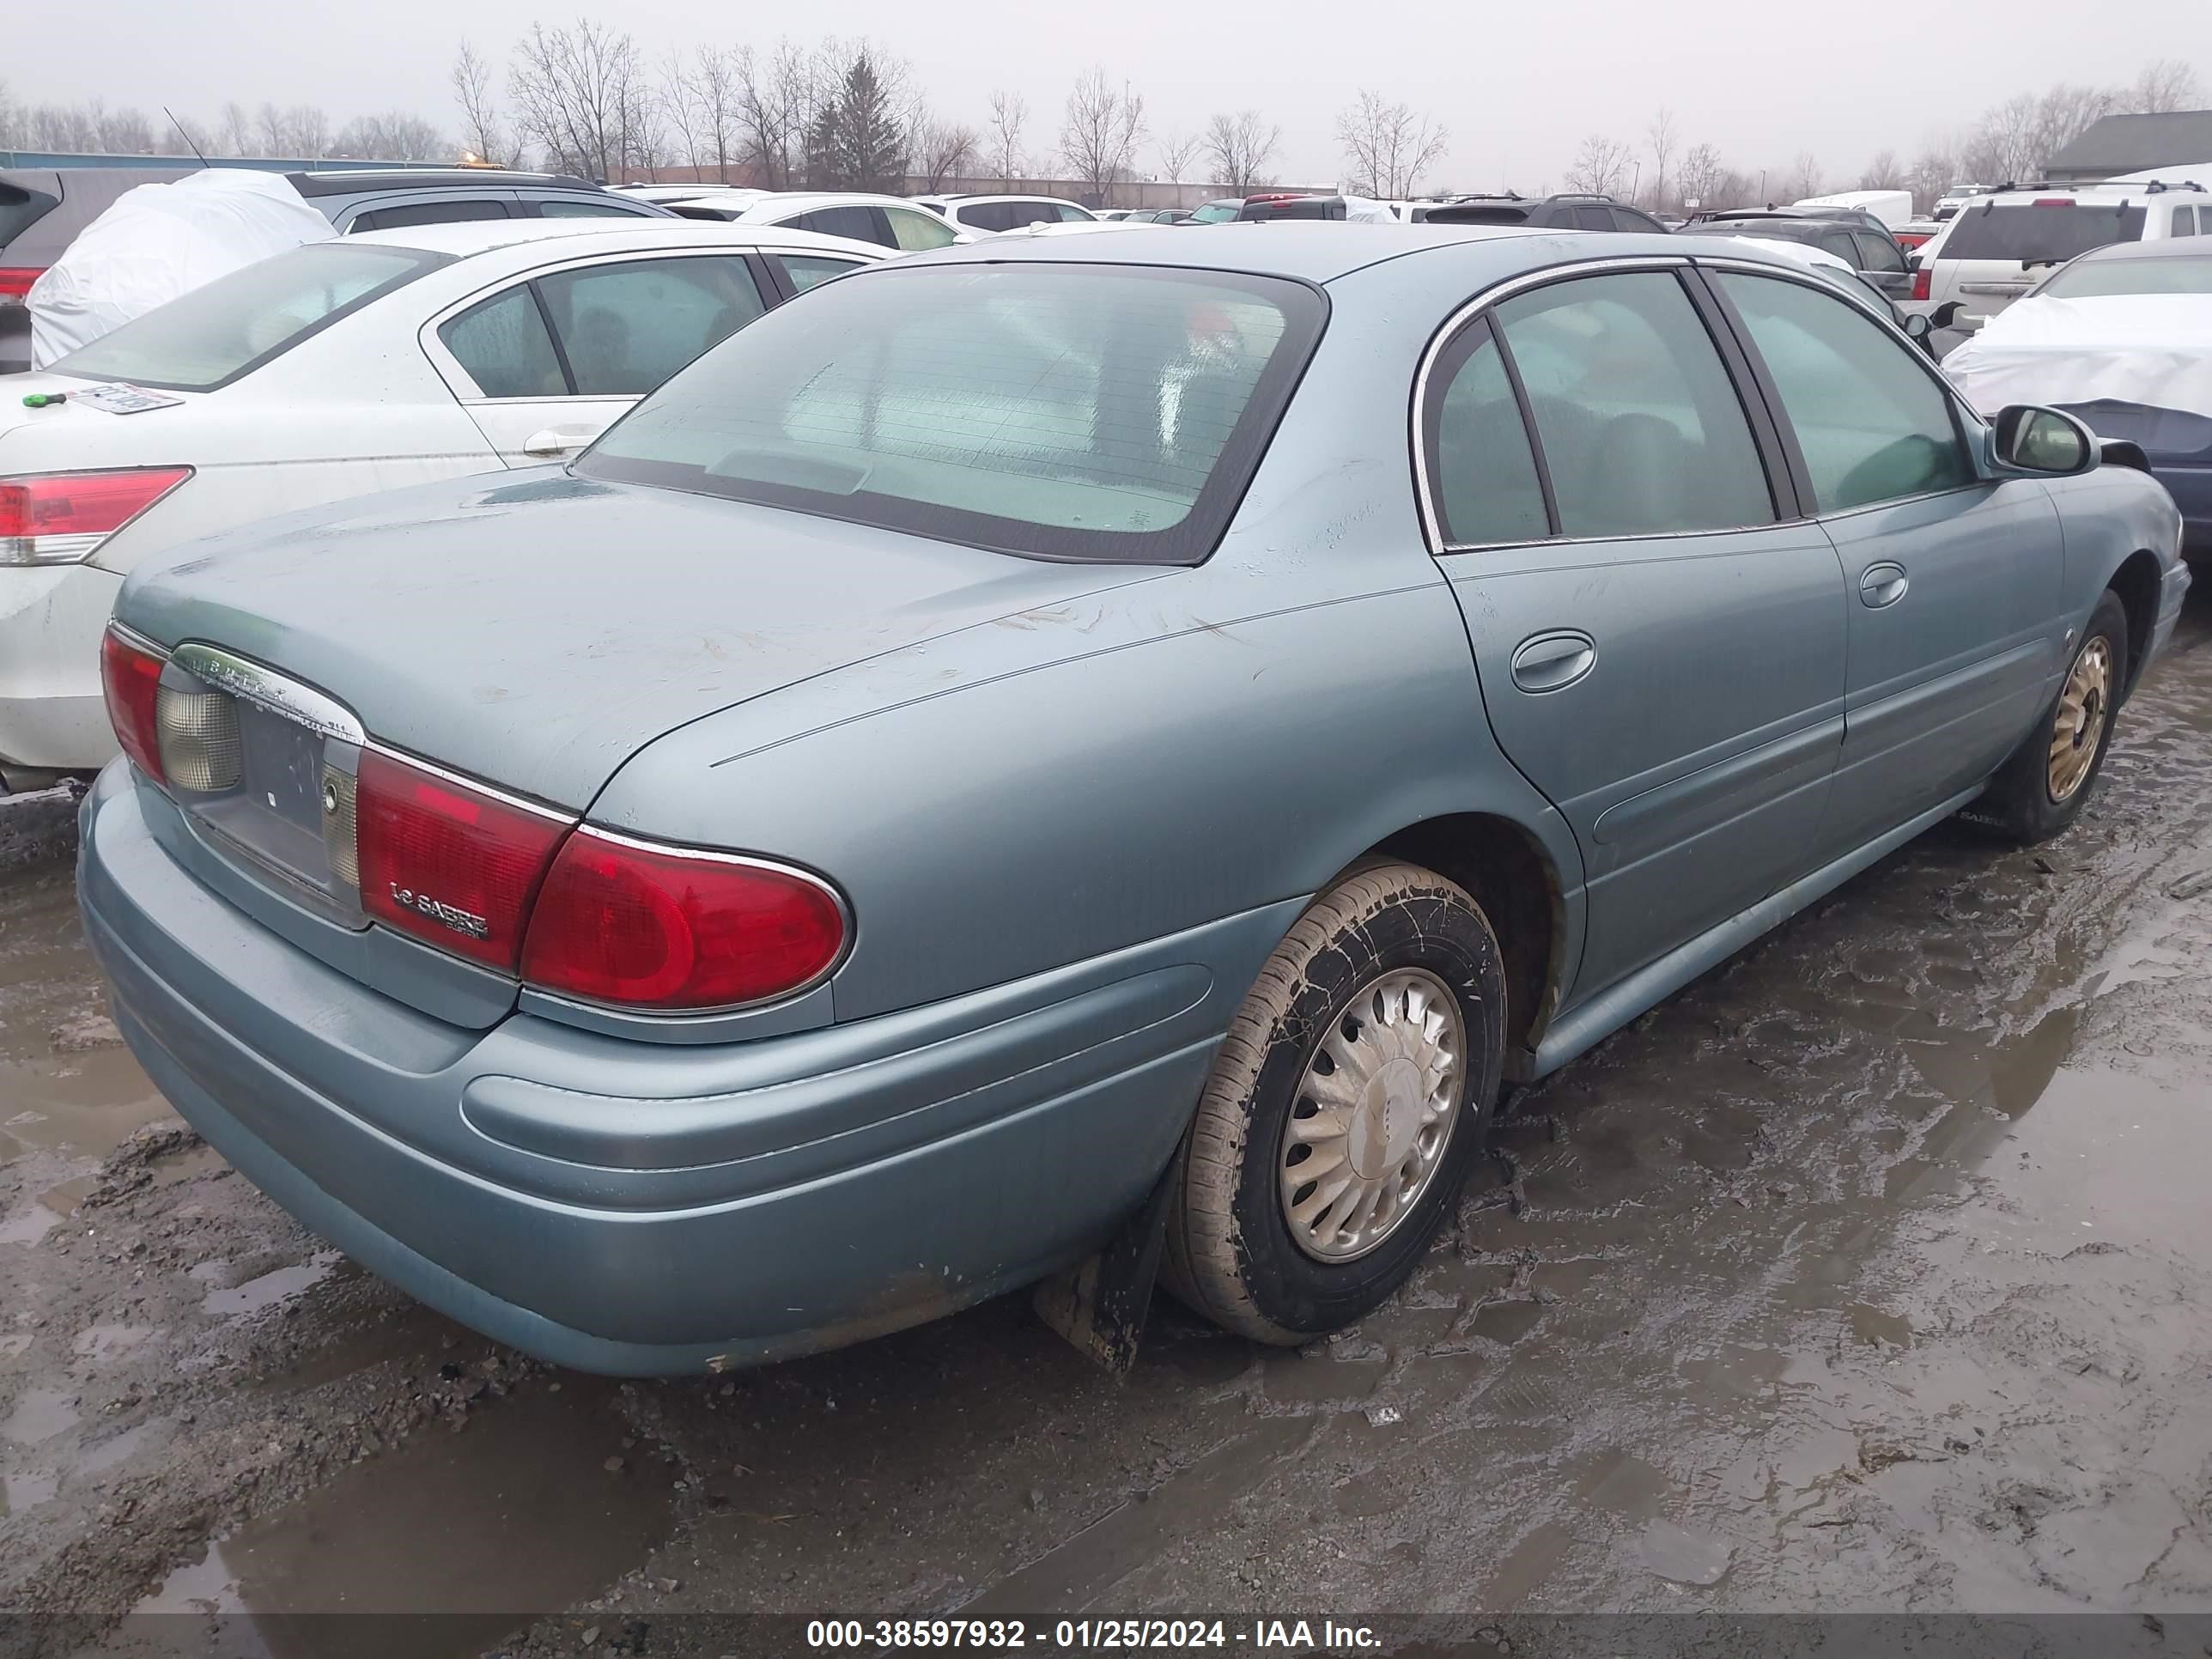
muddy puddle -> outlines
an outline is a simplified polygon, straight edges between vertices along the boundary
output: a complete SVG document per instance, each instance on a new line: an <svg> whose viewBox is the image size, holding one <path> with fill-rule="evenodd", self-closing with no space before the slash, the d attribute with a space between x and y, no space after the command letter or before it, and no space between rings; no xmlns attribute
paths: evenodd
<svg viewBox="0 0 2212 1659"><path fill-rule="evenodd" d="M26 1190L11 1204L0 1195L0 1246L33 1244L81 1200L98 1160L140 1128L171 1115L171 1109L125 1048L107 1018L98 975L81 941L70 866L59 864L13 875L0 884L0 1165L23 1159L32 1174Z"/></svg>
<svg viewBox="0 0 2212 1659"><path fill-rule="evenodd" d="M558 1384L538 1380L455 1431L429 1425L398 1448L352 1466L298 1501L259 1516L211 1544L203 1557L170 1574L102 1653L176 1641L186 1615L219 1623L224 1654L266 1654L270 1659L368 1659L402 1652L428 1659L473 1655L533 1613L584 1599L641 1561L670 1532L675 1470L638 1446L615 1412L615 1385L573 1377ZM333 1613L425 1614L421 1625L329 1619Z"/></svg>

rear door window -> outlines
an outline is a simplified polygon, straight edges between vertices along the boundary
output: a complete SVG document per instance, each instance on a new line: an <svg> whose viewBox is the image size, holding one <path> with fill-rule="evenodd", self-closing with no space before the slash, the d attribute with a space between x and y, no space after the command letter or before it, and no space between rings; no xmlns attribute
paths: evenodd
<svg viewBox="0 0 2212 1659"><path fill-rule="evenodd" d="M2059 264L2098 246L2141 239L2146 215L2141 205L2082 204L2055 198L2048 205L1991 204L1964 210L1953 225L1940 253L1943 258L1970 261L2014 262L2030 264Z"/></svg>
<svg viewBox="0 0 2212 1659"><path fill-rule="evenodd" d="M783 222L790 228L889 246L893 246L888 228L880 224L873 209L860 204L811 210Z"/></svg>
<svg viewBox="0 0 2212 1659"><path fill-rule="evenodd" d="M413 203L368 210L356 215L347 228L358 233L431 224L500 219L509 216L508 204L497 199L470 198Z"/></svg>
<svg viewBox="0 0 2212 1659"><path fill-rule="evenodd" d="M1014 224L1012 204L1002 203L980 203L962 208L960 216L963 222L973 228L996 233L1011 229Z"/></svg>
<svg viewBox="0 0 2212 1659"><path fill-rule="evenodd" d="M957 234L945 222L923 211L885 206L878 210L890 226L894 245L903 251L923 251L952 245Z"/></svg>
<svg viewBox="0 0 2212 1659"><path fill-rule="evenodd" d="M487 398L562 397L569 394L568 385L538 301L526 283L483 301L445 322L438 331L441 340Z"/></svg>
<svg viewBox="0 0 2212 1659"><path fill-rule="evenodd" d="M1874 271L1902 272L1907 270L1904 256L1895 243L1887 238L1869 232L1860 232L1856 235L1860 250L1859 269Z"/></svg>
<svg viewBox="0 0 2212 1659"><path fill-rule="evenodd" d="M864 262L817 255L779 254L772 256L780 263L794 294L802 292L824 280L860 268Z"/></svg>
<svg viewBox="0 0 2212 1659"><path fill-rule="evenodd" d="M2177 237L2194 235L2197 230L2197 210L2189 205L2179 205L2174 208L2171 234Z"/></svg>
<svg viewBox="0 0 2212 1659"><path fill-rule="evenodd" d="M1576 209L1577 223L1581 229L1608 231L1613 229L1613 221L1610 211L1607 207L1593 205L1582 205Z"/></svg>
<svg viewBox="0 0 2212 1659"><path fill-rule="evenodd" d="M1820 234L1817 245L1821 250L1842 259L1855 269L1861 268L1859 251L1849 231L1828 230Z"/></svg>
<svg viewBox="0 0 2212 1659"><path fill-rule="evenodd" d="M1550 534L1547 512L1528 430L1487 320L1478 323L1444 349L1431 384L1444 387L1440 398L1432 391L1424 414L1424 435L1436 511L1444 544L1457 546L1522 543Z"/></svg>
<svg viewBox="0 0 2212 1659"><path fill-rule="evenodd" d="M604 217L651 217L659 216L641 213L637 209L610 202L605 203L569 198L566 199L544 199L535 204L538 216L545 218Z"/></svg>
<svg viewBox="0 0 2212 1659"><path fill-rule="evenodd" d="M627 261L551 273L538 283L580 396L638 396L652 390L696 357L763 313L766 307L748 265L741 258L696 256Z"/></svg>
<svg viewBox="0 0 2212 1659"><path fill-rule="evenodd" d="M1504 301L1494 313L1527 392L1563 536L1585 538L1677 533L1771 523L1777 516L1766 476L1739 397L1710 334L1674 276L1663 272L1638 272L1565 281Z"/></svg>

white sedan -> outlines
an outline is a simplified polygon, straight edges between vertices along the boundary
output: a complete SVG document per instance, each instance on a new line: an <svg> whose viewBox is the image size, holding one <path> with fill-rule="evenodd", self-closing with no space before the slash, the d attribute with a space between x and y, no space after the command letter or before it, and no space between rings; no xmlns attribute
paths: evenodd
<svg viewBox="0 0 2212 1659"><path fill-rule="evenodd" d="M247 267L113 331L40 374L9 377L0 413L0 787L100 766L116 750L99 684L98 643L123 577L145 556L194 537L297 508L410 483L573 456L666 376L767 309L818 281L886 258L884 247L781 228L658 219L637 222L502 220L428 225L316 243Z"/></svg>

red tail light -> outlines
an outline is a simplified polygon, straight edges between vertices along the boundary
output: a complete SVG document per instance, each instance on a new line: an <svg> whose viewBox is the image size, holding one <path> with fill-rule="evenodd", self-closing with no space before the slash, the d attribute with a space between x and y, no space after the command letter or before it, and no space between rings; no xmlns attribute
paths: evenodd
<svg viewBox="0 0 2212 1659"><path fill-rule="evenodd" d="M72 562L84 560L105 541L191 476L189 466L65 473L0 479L0 566Z"/></svg>
<svg viewBox="0 0 2212 1659"><path fill-rule="evenodd" d="M1931 233L1908 231L1899 231L1893 234L1901 249L1908 251L1919 247L1930 240Z"/></svg>
<svg viewBox="0 0 2212 1659"><path fill-rule="evenodd" d="M815 982L833 966L844 948L847 930L843 906L824 882L795 870L731 855L658 847L586 828L571 836L556 859L532 912L522 961L522 978L533 986L593 1001L664 1011L698 1010L748 1004L787 994Z"/></svg>
<svg viewBox="0 0 2212 1659"><path fill-rule="evenodd" d="M21 306L26 303L28 291L44 272L42 268L0 267L0 306Z"/></svg>
<svg viewBox="0 0 2212 1659"><path fill-rule="evenodd" d="M512 975L517 970L532 901L570 820L372 750L362 753L353 801L362 908L374 919L439 947Z"/></svg>
<svg viewBox="0 0 2212 1659"><path fill-rule="evenodd" d="M156 782L165 781L159 750L156 720L157 685L164 667L164 659L133 642L111 625L103 639L101 652L102 685L107 712L119 744L131 762Z"/></svg>
<svg viewBox="0 0 2212 1659"><path fill-rule="evenodd" d="M1912 301L1925 301L1932 298L1930 270L1924 265L1915 270L1910 296Z"/></svg>

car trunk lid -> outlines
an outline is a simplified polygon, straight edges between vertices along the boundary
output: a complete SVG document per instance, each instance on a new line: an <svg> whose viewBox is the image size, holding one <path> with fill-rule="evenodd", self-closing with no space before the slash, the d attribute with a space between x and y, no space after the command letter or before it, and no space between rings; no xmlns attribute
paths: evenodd
<svg viewBox="0 0 2212 1659"><path fill-rule="evenodd" d="M592 483L545 471L405 491L353 509L321 509L192 544L176 562L141 570L118 607L120 627L169 653L161 749L171 793L200 848L331 927L293 934L320 959L429 1012L457 1018L441 977L410 972L409 950L367 945L367 841L356 842L355 776L367 812L368 755L380 749L428 762L466 794L472 783L562 834L629 754L679 726L789 684L958 629L1146 577L1150 568L1048 563L664 489ZM745 847L744 825L730 825L730 845Z"/></svg>
<svg viewBox="0 0 2212 1659"><path fill-rule="evenodd" d="M646 487L582 481L548 470L396 492L350 508L320 509L191 544L180 562L140 573L118 611L128 624L166 646L204 640L277 669L337 699L381 742L559 806L580 811L634 750L678 726L802 679L969 625L1136 579L1140 568L1045 563L785 512Z"/></svg>

